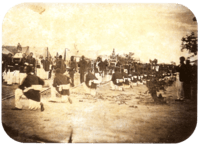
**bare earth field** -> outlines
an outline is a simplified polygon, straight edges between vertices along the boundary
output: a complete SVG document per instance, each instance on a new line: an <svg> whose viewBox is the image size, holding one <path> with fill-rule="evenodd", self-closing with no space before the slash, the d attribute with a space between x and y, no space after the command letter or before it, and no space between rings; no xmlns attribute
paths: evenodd
<svg viewBox="0 0 200 145"><path fill-rule="evenodd" d="M176 91L174 86L168 87L165 95L162 91L163 96L167 100L167 104L154 104L149 94L143 94L147 90L146 86L137 86L132 89L128 88L123 91L111 91L108 84L100 86L97 90L98 94L94 97L85 94L83 87L79 87L71 89L71 98L73 103L56 103L48 102L50 94L43 95L42 99L45 108L44 112L25 110L18 111L10 109L14 107L14 97L6 100L2 101L2 123L8 135L15 140L21 142L63 142L86 143L165 143L175 143L183 141L189 137L193 132L196 126L197 118L197 106L195 101L187 100L183 102L178 102L174 101L176 97ZM12 90L17 87L10 87L10 90ZM4 89L8 87L3 87Z"/></svg>

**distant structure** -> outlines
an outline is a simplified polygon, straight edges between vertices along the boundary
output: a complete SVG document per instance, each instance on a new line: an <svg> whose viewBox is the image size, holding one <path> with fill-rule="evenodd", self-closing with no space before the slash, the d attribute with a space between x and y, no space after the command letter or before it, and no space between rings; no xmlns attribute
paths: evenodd
<svg viewBox="0 0 200 145"><path fill-rule="evenodd" d="M113 51L110 57L112 59L116 59L115 48L113 48Z"/></svg>

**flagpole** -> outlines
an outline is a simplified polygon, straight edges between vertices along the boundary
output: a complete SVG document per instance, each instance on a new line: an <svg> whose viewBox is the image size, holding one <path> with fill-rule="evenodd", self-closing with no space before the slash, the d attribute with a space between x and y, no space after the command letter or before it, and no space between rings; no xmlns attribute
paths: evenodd
<svg viewBox="0 0 200 145"><path fill-rule="evenodd" d="M47 59L48 57L48 46L47 48Z"/></svg>

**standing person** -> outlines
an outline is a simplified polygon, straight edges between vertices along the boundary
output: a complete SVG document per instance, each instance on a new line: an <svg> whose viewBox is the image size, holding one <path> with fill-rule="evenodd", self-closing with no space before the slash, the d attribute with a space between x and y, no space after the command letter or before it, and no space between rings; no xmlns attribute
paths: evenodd
<svg viewBox="0 0 200 145"><path fill-rule="evenodd" d="M102 77L103 77L105 72L106 66L106 65L102 60L102 58L99 58L99 60L100 60L98 65L99 67L99 72L100 72Z"/></svg>
<svg viewBox="0 0 200 145"><path fill-rule="evenodd" d="M32 51L27 59L27 61L28 65L32 67L32 70L35 74L35 61L36 63L34 56L33 58L33 54Z"/></svg>
<svg viewBox="0 0 200 145"><path fill-rule="evenodd" d="M22 72L23 74L24 70L25 64L27 61L26 54L24 52L22 55L22 58L19 65L20 65L20 72Z"/></svg>
<svg viewBox="0 0 200 145"><path fill-rule="evenodd" d="M62 74L63 73L66 71L66 66L63 59L62 60L62 55L60 55L58 60L56 62L56 69L60 68Z"/></svg>
<svg viewBox="0 0 200 145"><path fill-rule="evenodd" d="M71 56L71 61L69 63L69 68L70 66L69 73L71 80L72 84L71 84L73 88L74 86L74 74L77 70L77 64L75 60L74 61L74 56Z"/></svg>
<svg viewBox="0 0 200 145"><path fill-rule="evenodd" d="M6 59L6 68L7 72L8 70L13 71L13 62L12 55L13 54L9 53Z"/></svg>
<svg viewBox="0 0 200 145"><path fill-rule="evenodd" d="M45 70L45 79L48 79L49 78L49 74L50 62L49 63L47 56L46 59L43 61L42 61L44 72Z"/></svg>
<svg viewBox="0 0 200 145"><path fill-rule="evenodd" d="M87 63L84 56L82 56L82 58L79 63L80 67L80 83L83 83L84 81L84 77L87 65Z"/></svg>
<svg viewBox="0 0 200 145"><path fill-rule="evenodd" d="M106 58L104 62L105 66L105 75L107 75L108 68L109 64L107 59Z"/></svg>
<svg viewBox="0 0 200 145"><path fill-rule="evenodd" d="M184 95L186 99L191 99L191 85L192 71L191 73L192 69L192 66L190 64L190 60L186 60L186 67L185 76L184 91Z"/></svg>
<svg viewBox="0 0 200 145"><path fill-rule="evenodd" d="M40 95L40 91L42 87L43 84L44 86L44 81L32 73L32 68L31 66L27 66L26 71L27 75L22 83L15 91L15 108L11 109L14 110L22 110L23 107L21 103L20 102L20 98L22 98L24 96L29 99L29 109L41 109L41 111L44 111L44 107L42 102L41 101Z"/></svg>
<svg viewBox="0 0 200 145"><path fill-rule="evenodd" d="M179 80L177 80L177 92L178 90L177 94L178 98L177 96L177 100L184 100L185 96L184 95L184 87L183 87L185 82L185 78L186 72L185 74L186 70L186 66L184 62L185 60L186 59L182 56L181 58L180 56L180 64L177 68L177 73L178 71L177 76Z"/></svg>

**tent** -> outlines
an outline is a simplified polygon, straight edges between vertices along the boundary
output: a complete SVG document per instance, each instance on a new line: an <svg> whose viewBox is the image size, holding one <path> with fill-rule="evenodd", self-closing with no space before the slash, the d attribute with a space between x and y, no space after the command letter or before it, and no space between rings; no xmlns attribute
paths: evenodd
<svg viewBox="0 0 200 145"><path fill-rule="evenodd" d="M51 57L51 55L49 51L48 47L30 47L29 49L29 53L33 52L31 53L33 53L33 57L38 58L40 57L38 56L43 56L43 58L48 57L46 56Z"/></svg>
<svg viewBox="0 0 200 145"><path fill-rule="evenodd" d="M8 55L6 54L12 53L10 54L14 54L5 48L2 48L2 53Z"/></svg>
<svg viewBox="0 0 200 145"><path fill-rule="evenodd" d="M17 47L15 46L2 46L2 48L4 48L11 52L13 54L17 53Z"/></svg>
<svg viewBox="0 0 200 145"><path fill-rule="evenodd" d="M30 51L29 52L29 47L28 46L26 47L22 47L22 54L25 53L27 57L29 55Z"/></svg>

